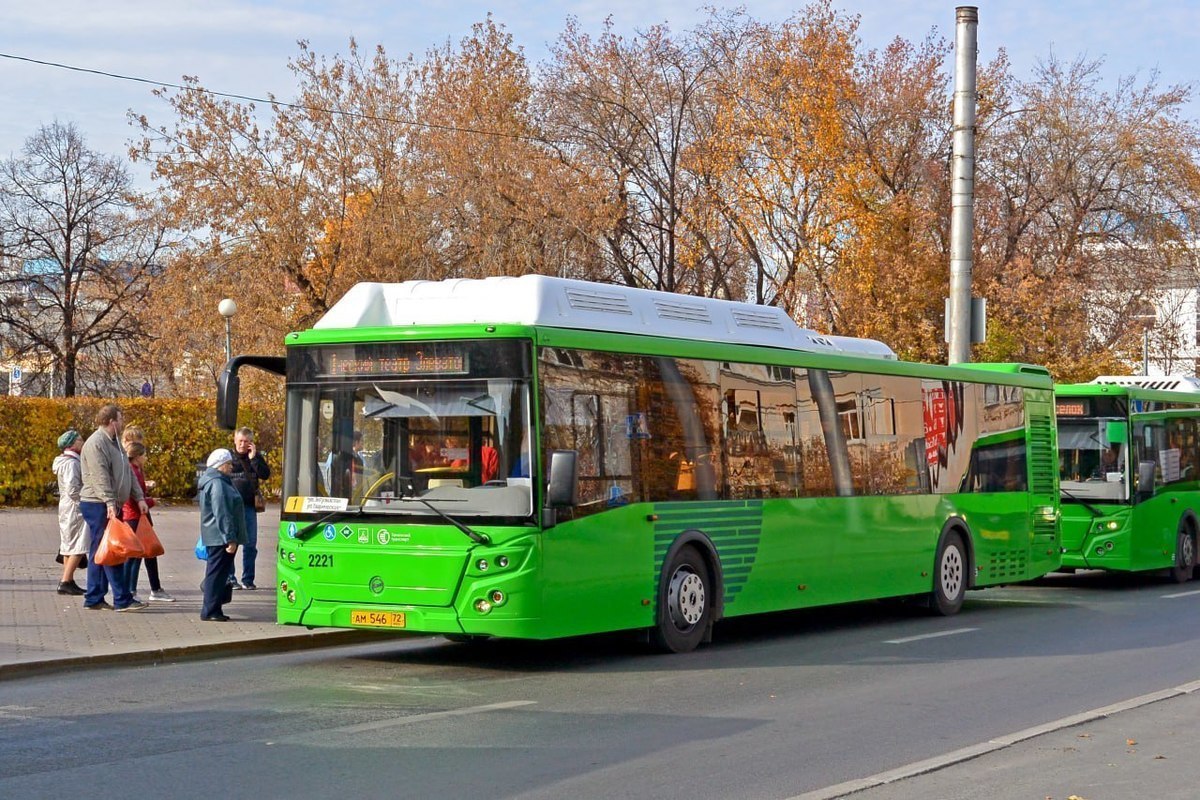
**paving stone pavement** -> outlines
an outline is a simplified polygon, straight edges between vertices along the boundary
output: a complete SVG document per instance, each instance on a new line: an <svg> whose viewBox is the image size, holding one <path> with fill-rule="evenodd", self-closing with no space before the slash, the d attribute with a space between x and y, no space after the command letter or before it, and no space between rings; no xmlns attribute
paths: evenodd
<svg viewBox="0 0 1200 800"><path fill-rule="evenodd" d="M86 663L144 662L228 651L264 652L372 640L373 632L326 630L313 631L275 624L275 557L279 516L278 505L259 515L259 552L256 562L256 591L237 590L225 611L232 619L224 624L199 620L204 564L192 553L199 529L197 505L157 506L152 513L156 530L167 552L158 560L162 586L177 599L175 603L151 603L149 608L135 613L84 610L81 597L57 595L61 566L54 561L59 541L56 508L0 509L0 678ZM146 601L149 587L144 568L139 581L139 595ZM84 570L78 571L75 580L82 586L87 583ZM240 575L242 554L238 552L237 568Z"/></svg>

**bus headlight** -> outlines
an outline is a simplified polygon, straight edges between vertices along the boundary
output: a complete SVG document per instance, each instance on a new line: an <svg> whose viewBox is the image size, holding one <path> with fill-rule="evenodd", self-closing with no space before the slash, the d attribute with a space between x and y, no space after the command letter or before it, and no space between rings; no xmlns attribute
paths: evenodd
<svg viewBox="0 0 1200 800"><path fill-rule="evenodd" d="M504 555L500 555L496 560L496 562L499 567L504 568L509 565L509 558Z"/></svg>
<svg viewBox="0 0 1200 800"><path fill-rule="evenodd" d="M488 570L489 566L488 562L485 558L481 558L476 562L476 567L479 571L483 572Z"/></svg>
<svg viewBox="0 0 1200 800"><path fill-rule="evenodd" d="M474 602L474 607L477 612L481 614L488 614L492 609L492 605L487 599L479 599Z"/></svg>
<svg viewBox="0 0 1200 800"><path fill-rule="evenodd" d="M490 594L491 602L496 606L502 605L505 602L506 598L505 594L499 590L493 590Z"/></svg>

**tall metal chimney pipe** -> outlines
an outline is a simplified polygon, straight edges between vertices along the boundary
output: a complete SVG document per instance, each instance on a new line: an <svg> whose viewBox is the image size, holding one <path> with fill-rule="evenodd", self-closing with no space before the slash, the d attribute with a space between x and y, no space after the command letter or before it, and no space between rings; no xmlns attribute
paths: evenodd
<svg viewBox="0 0 1200 800"><path fill-rule="evenodd" d="M974 215L975 136L977 91L977 47L978 7L962 6L956 9L955 59L956 63L952 137L951 188L950 272L948 364L970 362Z"/></svg>

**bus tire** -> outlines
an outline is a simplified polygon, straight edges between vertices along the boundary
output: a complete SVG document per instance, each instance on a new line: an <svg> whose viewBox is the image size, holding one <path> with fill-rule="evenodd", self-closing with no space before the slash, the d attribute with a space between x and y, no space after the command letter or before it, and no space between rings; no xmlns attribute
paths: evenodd
<svg viewBox="0 0 1200 800"><path fill-rule="evenodd" d="M666 652L681 653L693 651L706 637L711 624L714 595L709 568L695 547L680 548L664 570L660 590L656 625L653 632L655 645Z"/></svg>
<svg viewBox="0 0 1200 800"><path fill-rule="evenodd" d="M1177 535L1177 542L1175 556L1175 565L1170 572L1173 581L1180 584L1185 583L1191 579L1196 565L1196 549L1195 538L1189 526L1183 525Z"/></svg>
<svg viewBox="0 0 1200 800"><path fill-rule="evenodd" d="M968 561L961 533L952 530L944 535L939 545L935 559L934 574L934 582L930 604L931 611L940 616L952 616L960 610L964 600L968 578Z"/></svg>

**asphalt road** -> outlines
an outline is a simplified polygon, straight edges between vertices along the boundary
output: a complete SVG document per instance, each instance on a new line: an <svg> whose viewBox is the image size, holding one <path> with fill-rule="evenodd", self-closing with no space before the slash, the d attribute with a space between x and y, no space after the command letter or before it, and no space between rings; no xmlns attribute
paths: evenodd
<svg viewBox="0 0 1200 800"><path fill-rule="evenodd" d="M364 798L786 798L932 757L998 736L1200 678L1200 628L1195 622L1200 586L1082 574L971 594L960 616L936 619L896 606L868 604L727 622L718 627L715 644L684 656L651 655L625 637L594 637L550 643L453 644L426 638L332 650L35 677L0 683L0 798L111 794L139 797ZM895 784L888 797L905 797L903 784Z"/></svg>

